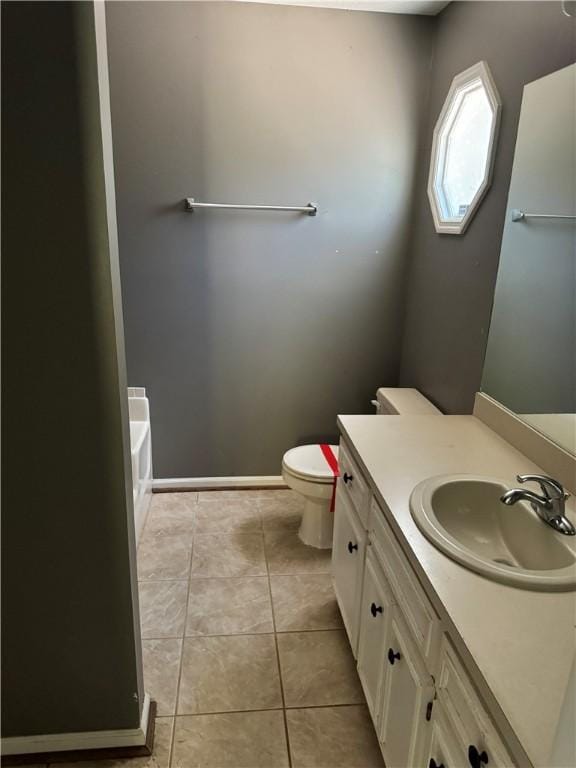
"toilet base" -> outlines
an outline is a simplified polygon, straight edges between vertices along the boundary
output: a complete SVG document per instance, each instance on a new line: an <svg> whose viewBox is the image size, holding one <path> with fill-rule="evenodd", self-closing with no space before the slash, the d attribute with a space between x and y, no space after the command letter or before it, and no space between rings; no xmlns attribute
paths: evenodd
<svg viewBox="0 0 576 768"><path fill-rule="evenodd" d="M305 545L321 549L332 549L334 514L330 509L331 499L317 499L307 497L305 504L302 519L298 533L299 538Z"/></svg>

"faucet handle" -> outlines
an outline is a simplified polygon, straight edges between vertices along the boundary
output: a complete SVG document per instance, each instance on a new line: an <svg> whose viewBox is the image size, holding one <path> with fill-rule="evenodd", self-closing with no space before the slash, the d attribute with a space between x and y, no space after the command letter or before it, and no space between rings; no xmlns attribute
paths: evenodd
<svg viewBox="0 0 576 768"><path fill-rule="evenodd" d="M569 498L569 494L565 492L563 486L556 480L547 476L539 475L526 474L524 475L518 475L517 480L519 483L532 482L538 483L544 495L547 499L562 500Z"/></svg>

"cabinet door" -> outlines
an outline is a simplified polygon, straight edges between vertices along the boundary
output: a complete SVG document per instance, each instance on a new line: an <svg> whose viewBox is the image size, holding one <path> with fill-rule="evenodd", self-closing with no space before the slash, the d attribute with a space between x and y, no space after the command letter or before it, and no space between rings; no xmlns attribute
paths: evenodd
<svg viewBox="0 0 576 768"><path fill-rule="evenodd" d="M381 716L380 739L387 768L413 768L422 764L429 741L431 729L430 723L427 719L427 710L434 697L434 684L431 675L427 672L422 659L397 606L392 609L392 617L386 652L384 683L381 707Z"/></svg>
<svg viewBox="0 0 576 768"><path fill-rule="evenodd" d="M440 673L437 686L438 697L447 720L456 737L457 757L459 765L475 768L508 768L514 764L488 713L477 694L473 685L455 649L447 637L443 638Z"/></svg>
<svg viewBox="0 0 576 768"><path fill-rule="evenodd" d="M358 630L358 621L365 549L366 531L362 528L355 512L351 505L342 492L338 492L336 500L334 527L332 559L332 570L335 592L354 655L356 657Z"/></svg>
<svg viewBox="0 0 576 768"><path fill-rule="evenodd" d="M387 582L379 566L369 543L367 550L360 613L358 649L358 671L370 712L376 726L378 726L379 709L378 708L382 684L388 633L391 619L391 611L394 600Z"/></svg>
<svg viewBox="0 0 576 768"><path fill-rule="evenodd" d="M433 709L431 737L426 759L423 764L424 768L463 768L464 765L462 759L458 755L458 750L456 742L456 738L452 730L449 726L440 702L435 701Z"/></svg>
<svg viewBox="0 0 576 768"><path fill-rule="evenodd" d="M461 768L484 768L488 766L492 768L514 768L515 764L500 738L496 735L493 727L489 725L483 727L481 717L478 723L469 728L462 724L462 720L451 712L447 719L456 735L454 754L454 764ZM444 696L440 693L440 702L444 705Z"/></svg>
<svg viewBox="0 0 576 768"><path fill-rule="evenodd" d="M372 499L369 516L369 530L375 552L380 562L383 572L396 596L397 601L402 607L402 614L422 655L431 674L435 675L437 670L441 633L440 621L407 559L387 519L387 515L376 501Z"/></svg>

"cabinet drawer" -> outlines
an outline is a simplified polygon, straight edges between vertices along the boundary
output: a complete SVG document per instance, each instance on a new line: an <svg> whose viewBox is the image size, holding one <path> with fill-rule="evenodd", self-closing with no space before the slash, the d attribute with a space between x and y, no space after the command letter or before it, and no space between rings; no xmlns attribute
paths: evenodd
<svg viewBox="0 0 576 768"><path fill-rule="evenodd" d="M345 443L341 440L339 450L339 466L340 476L338 482L339 487L352 503L357 512L364 527L367 528L368 524L368 511L369 489L368 485L356 463L351 457L350 452Z"/></svg>
<svg viewBox="0 0 576 768"><path fill-rule="evenodd" d="M514 764L474 688L469 676L447 636L444 636L441 649L440 670L437 687L439 701L457 738L459 760L464 766L473 765L468 756L470 749L486 753L487 765L491 768L508 768Z"/></svg>
<svg viewBox="0 0 576 768"><path fill-rule="evenodd" d="M438 660L441 632L440 621L397 541L395 535L386 520L383 512L374 498L370 506L369 537L381 566L390 583L422 655L426 661L431 673L435 673Z"/></svg>

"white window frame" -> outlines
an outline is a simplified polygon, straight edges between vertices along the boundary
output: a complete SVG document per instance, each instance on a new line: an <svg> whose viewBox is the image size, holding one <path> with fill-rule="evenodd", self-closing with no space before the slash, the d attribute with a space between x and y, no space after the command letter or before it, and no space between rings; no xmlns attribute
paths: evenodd
<svg viewBox="0 0 576 768"><path fill-rule="evenodd" d="M448 234L463 234L479 206L491 183L496 145L500 122L501 101L493 79L487 64L481 61L454 77L434 130L428 184L428 195L436 232ZM444 213L442 184L437 183L443 176L446 159L446 141L441 141L440 137L447 121L454 122L460 108L453 109L455 102L465 92L477 87L478 83L482 83L493 114L484 177L463 218L459 219L446 217Z"/></svg>

